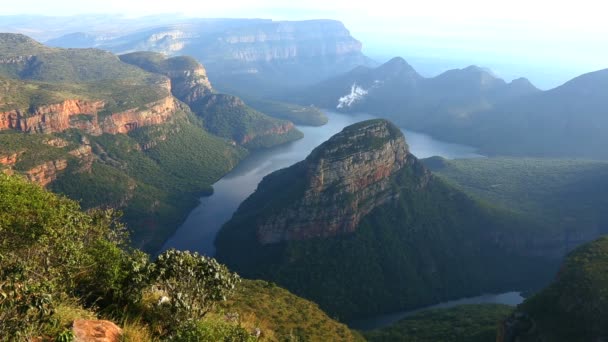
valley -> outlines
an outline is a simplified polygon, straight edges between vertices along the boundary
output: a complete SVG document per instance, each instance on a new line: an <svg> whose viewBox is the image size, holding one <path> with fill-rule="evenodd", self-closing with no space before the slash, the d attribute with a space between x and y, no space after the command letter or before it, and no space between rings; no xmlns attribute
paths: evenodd
<svg viewBox="0 0 608 342"><path fill-rule="evenodd" d="M549 90L540 90L526 78L505 79L483 66L471 65L423 76L400 56L381 64L369 58L355 22L319 18L317 11L310 20L264 19L171 15L130 18L118 16L45 17L3 16L0 8L0 34L0 341L95 341L105 333L104 341L163 342L360 341L474 342L603 341L608 339L606 327L608 203L607 107L608 69L587 72Z"/></svg>
<svg viewBox="0 0 608 342"><path fill-rule="evenodd" d="M326 111L325 114L329 119L328 123L320 127L298 127L304 134L304 138L291 143L251 154L225 176L213 185L214 190L212 195L200 198L200 205L191 212L186 220L169 240L163 245L163 250L171 248L198 251L207 255L213 256L215 251L214 243L216 234L223 224L227 222L238 207L255 189L263 177L275 171L289 166L304 159L313 149L345 127L360 121L373 118L372 116L364 114L349 115ZM461 145L444 143L424 134L403 130L413 153L422 157L441 156L448 158L468 158L481 156L475 153L473 148Z"/></svg>

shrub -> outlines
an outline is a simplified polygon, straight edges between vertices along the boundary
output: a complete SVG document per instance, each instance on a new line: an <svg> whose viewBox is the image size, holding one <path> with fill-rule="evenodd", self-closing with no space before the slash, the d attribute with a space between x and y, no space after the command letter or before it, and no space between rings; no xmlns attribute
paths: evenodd
<svg viewBox="0 0 608 342"><path fill-rule="evenodd" d="M150 286L148 292L153 294L148 299L148 304L153 306L152 315L156 316L152 320L162 322L166 330L170 332L186 324L201 320L208 312L212 310L217 302L226 300L226 296L230 294L240 280L238 275L229 271L226 267L220 264L214 259L186 251L169 250L159 255L150 269Z"/></svg>

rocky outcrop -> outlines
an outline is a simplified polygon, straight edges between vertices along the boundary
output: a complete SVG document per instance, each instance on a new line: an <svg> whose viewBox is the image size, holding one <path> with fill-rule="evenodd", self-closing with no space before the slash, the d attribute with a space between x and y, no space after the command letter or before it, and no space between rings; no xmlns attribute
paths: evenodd
<svg viewBox="0 0 608 342"><path fill-rule="evenodd" d="M8 166L12 166L13 165L17 162L19 154L20 153L12 153L14 154L4 155L0 155L0 165Z"/></svg>
<svg viewBox="0 0 608 342"><path fill-rule="evenodd" d="M112 322L104 320L90 320L78 319L73 322L72 330L74 337L74 342L117 342L122 341L122 330Z"/></svg>
<svg viewBox="0 0 608 342"><path fill-rule="evenodd" d="M15 110L0 113L0 130L6 130L10 129L32 133L51 133L62 132L71 128L78 129L90 134L97 135L104 133L112 134L125 133L139 127L161 124L170 120L177 109L176 101L171 95L160 100L141 107L111 114L103 118L101 122L98 114L105 106L104 101L66 100L57 104L41 106L30 112Z"/></svg>
<svg viewBox="0 0 608 342"><path fill-rule="evenodd" d="M32 111L13 110L0 113L0 130L12 129L25 132L46 133L60 132L68 129L72 127L71 118L77 115L94 115L106 105L103 101L91 101L71 99L72 100L66 100L60 103L42 106L36 108Z"/></svg>
<svg viewBox="0 0 608 342"><path fill-rule="evenodd" d="M68 166L68 161L65 159L57 159L59 160L48 161L33 168L29 170L24 175L31 181L41 185L41 186L45 186L56 180L59 172L65 170Z"/></svg>
<svg viewBox="0 0 608 342"><path fill-rule="evenodd" d="M213 92L212 86L207 76L206 71L203 66L196 62L196 66L191 69L173 70L166 74L171 80L171 85L173 94L182 101L190 105L195 103Z"/></svg>
<svg viewBox="0 0 608 342"><path fill-rule="evenodd" d="M409 152L401 131L386 120L371 120L349 127L314 150L308 158L295 166L302 173L303 192L300 197L275 214L265 217L257 223L257 238L260 243L267 244L291 240L303 240L319 237L325 237L354 232L361 219L375 208L400 196L397 188L391 185L391 176L407 165L417 161ZM418 186L424 187L431 174L425 171ZM265 187L263 182L259 189Z"/></svg>
<svg viewBox="0 0 608 342"><path fill-rule="evenodd" d="M170 120L177 109L177 104L174 97L170 96L158 101L147 105L143 108L137 108L118 113L114 113L104 118L100 126L103 133L115 134L120 133L127 133L137 128L146 126L162 124Z"/></svg>

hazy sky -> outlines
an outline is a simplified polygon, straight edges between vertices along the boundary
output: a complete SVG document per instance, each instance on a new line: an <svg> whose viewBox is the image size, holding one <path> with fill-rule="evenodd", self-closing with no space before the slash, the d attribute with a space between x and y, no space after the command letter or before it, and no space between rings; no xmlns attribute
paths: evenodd
<svg viewBox="0 0 608 342"><path fill-rule="evenodd" d="M508 78L520 66L522 74L544 68L548 78L552 74L573 74L600 69L608 67L608 23L605 19L608 7L603 1L519 0L398 1L377 0L369 1L325 0L289 1L281 0L191 1L181 0L162 1L148 0L95 0L91 1L57 0L20 0L4 2L0 8L0 14L24 14L69 15L85 13L113 13L134 16L162 13L182 13L188 16L207 17L262 17L276 19L300 19L329 18L342 20L356 37L363 41L368 54L378 57L403 56L412 58L425 57L481 64L491 67Z"/></svg>

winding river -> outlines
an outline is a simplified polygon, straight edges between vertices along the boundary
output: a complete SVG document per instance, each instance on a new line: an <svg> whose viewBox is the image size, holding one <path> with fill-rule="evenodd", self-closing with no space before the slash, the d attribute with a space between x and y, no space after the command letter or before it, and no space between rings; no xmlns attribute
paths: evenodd
<svg viewBox="0 0 608 342"><path fill-rule="evenodd" d="M215 253L214 240L216 235L224 223L228 221L237 209L240 203L252 193L264 176L279 169L284 168L304 159L313 149L347 126L360 121L375 118L367 114L348 115L330 112L326 112L330 122L321 127L298 127L304 134L304 138L290 143L251 154L234 169L213 185L214 191L213 195L201 198L198 206L192 210L186 220L165 244L162 250L172 248L195 251L212 257ZM449 307L462 304L483 303L499 303L511 305L519 304L523 299L517 291L496 295L486 295L447 302L423 309L377 316L350 323L351 327L363 330L384 327L424 309L440 307ZM482 157L471 147L439 141L427 135L402 129L411 152L419 158L425 158L433 156L441 156L449 159Z"/></svg>
<svg viewBox="0 0 608 342"><path fill-rule="evenodd" d="M213 185L214 191L213 195L201 198L198 206L192 210L186 220L165 244L161 250L172 248L195 251L211 256L215 254L214 239L223 224L229 220L242 201L255 191L257 185L264 176L279 169L284 168L304 159L313 149L347 126L363 120L375 118L365 114L340 114L326 111L329 121L326 125L319 127L310 127L304 126L298 127L304 134L304 138L293 142L251 154L234 169ZM438 141L427 135L407 130L403 130L408 144L412 153L420 158L435 156L441 156L450 159L480 157L472 147Z"/></svg>

